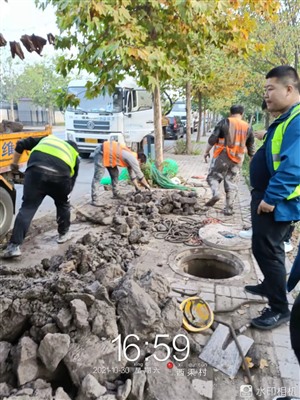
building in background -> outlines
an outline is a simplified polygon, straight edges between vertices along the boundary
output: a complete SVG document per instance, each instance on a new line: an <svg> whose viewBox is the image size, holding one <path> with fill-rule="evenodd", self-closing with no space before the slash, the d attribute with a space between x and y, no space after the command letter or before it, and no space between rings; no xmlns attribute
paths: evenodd
<svg viewBox="0 0 300 400"><path fill-rule="evenodd" d="M13 120L21 122L25 126L43 126L47 124L55 125L64 123L64 116L62 112L58 110L49 111L49 109L40 106L36 106L31 99L27 98L20 98L17 104L14 104L14 118L12 115L11 107L10 103L4 101L0 102L0 122L3 120Z"/></svg>

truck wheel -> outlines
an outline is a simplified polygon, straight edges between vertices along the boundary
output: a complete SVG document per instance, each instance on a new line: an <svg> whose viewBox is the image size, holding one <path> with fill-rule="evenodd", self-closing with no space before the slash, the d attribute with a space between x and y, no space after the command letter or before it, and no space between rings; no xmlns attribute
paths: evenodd
<svg viewBox="0 0 300 400"><path fill-rule="evenodd" d="M13 202L9 194L4 188L0 187L0 237L5 235L7 233L10 228L12 222L13 216Z"/></svg>
<svg viewBox="0 0 300 400"><path fill-rule="evenodd" d="M81 153L80 151L79 156L83 159L88 159L90 155L90 153L88 152Z"/></svg>

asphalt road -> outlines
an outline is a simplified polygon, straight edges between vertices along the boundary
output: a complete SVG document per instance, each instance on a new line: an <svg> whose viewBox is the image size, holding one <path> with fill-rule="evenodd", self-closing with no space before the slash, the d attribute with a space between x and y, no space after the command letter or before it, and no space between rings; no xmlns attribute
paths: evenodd
<svg viewBox="0 0 300 400"><path fill-rule="evenodd" d="M84 201L85 200L90 201L91 182L92 180L94 167L93 166L93 159L91 155L89 159L81 159L80 165L79 172L73 191L71 195L71 204L75 205ZM34 218L40 218L51 211L55 210L54 202L51 198L47 196L43 201L38 210ZM16 185L17 194L16 205L16 212L18 211L22 203L23 187L22 185ZM53 134L59 138L64 139L64 126L60 127L53 127ZM166 147L172 145L175 141L167 140L166 139L165 144Z"/></svg>

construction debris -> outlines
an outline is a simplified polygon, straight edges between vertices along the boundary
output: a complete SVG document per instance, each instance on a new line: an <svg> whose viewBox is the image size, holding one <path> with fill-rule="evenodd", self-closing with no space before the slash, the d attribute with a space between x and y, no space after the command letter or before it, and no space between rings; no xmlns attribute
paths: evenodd
<svg viewBox="0 0 300 400"><path fill-rule="evenodd" d="M243 361L236 345L231 337L230 343L227 342L231 335L228 327L221 324L219 324L208 343L204 348L199 357L202 360L206 362L213 367L223 372L230 377L235 377ZM239 334L238 339L244 355L246 355L251 346L254 342L253 339Z"/></svg>
<svg viewBox="0 0 300 400"><path fill-rule="evenodd" d="M2 121L0 124L0 133L6 133L19 132L23 130L23 124L19 122L6 120L2 120Z"/></svg>

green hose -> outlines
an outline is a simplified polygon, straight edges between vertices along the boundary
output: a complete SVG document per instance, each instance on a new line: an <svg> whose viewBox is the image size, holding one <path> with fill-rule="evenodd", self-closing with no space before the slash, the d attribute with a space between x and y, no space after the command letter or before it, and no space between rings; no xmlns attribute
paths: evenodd
<svg viewBox="0 0 300 400"><path fill-rule="evenodd" d="M166 189L186 190L194 190L196 189L188 187L181 185L175 184L167 177L157 169L155 165L151 165L151 173L152 181L156 183L159 187Z"/></svg>

